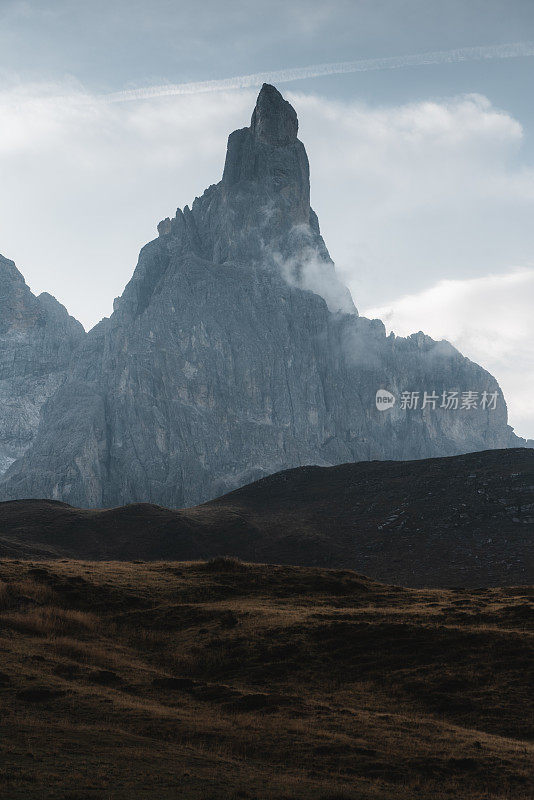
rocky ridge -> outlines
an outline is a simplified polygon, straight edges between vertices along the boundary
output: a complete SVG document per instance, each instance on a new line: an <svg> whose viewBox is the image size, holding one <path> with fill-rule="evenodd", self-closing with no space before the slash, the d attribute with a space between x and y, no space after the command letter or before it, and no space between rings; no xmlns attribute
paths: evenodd
<svg viewBox="0 0 534 800"><path fill-rule="evenodd" d="M37 431L42 406L57 390L67 376L71 355L85 335L83 328L51 295L44 293L36 297L31 291L13 262L0 255L0 408L0 474L22 455L31 444Z"/></svg>
<svg viewBox="0 0 534 800"><path fill-rule="evenodd" d="M20 446L0 485L1 498L39 497L60 500L85 508L145 501L173 507L195 504L281 469L308 464L326 465L373 459L412 459L526 444L508 427L506 405L495 378L444 342L436 342L421 333L405 338L387 336L382 322L359 317L347 289L339 281L310 204L309 167L305 149L298 137L297 113L273 86L263 85L249 126L230 134L222 180L187 207L158 224L158 237L142 249L133 277L114 306L114 313L86 335L75 335L76 353L65 376L54 384L53 400L42 406L38 433ZM495 407L468 408L401 407L402 391L443 396L452 391L495 396ZM375 395L380 388L392 392L399 401L385 412L376 408Z"/></svg>

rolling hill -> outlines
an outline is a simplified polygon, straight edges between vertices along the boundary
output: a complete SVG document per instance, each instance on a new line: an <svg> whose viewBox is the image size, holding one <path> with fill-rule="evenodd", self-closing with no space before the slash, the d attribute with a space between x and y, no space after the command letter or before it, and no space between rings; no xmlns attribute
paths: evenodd
<svg viewBox="0 0 534 800"><path fill-rule="evenodd" d="M0 562L0 797L13 800L112 798L118 800L331 800L524 800L532 797L532 696L528 673L532 660L532 591L524 587L470 590L407 589L380 584L346 570L256 565L220 558L198 563Z"/></svg>
<svg viewBox="0 0 534 800"><path fill-rule="evenodd" d="M533 583L534 479L534 450L519 448L408 462L363 462L332 467L303 467L281 472L195 508L174 510L148 504L136 504L110 509L83 510L49 500L23 500L0 503L0 558L69 558L99 560L205 559L220 555L236 556L248 561L355 569L374 578L411 586L495 586Z"/></svg>

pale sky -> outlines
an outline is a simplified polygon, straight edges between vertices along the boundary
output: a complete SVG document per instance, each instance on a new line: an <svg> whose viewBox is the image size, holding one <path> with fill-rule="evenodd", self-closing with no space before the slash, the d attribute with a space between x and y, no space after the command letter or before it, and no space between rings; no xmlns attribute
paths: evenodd
<svg viewBox="0 0 534 800"><path fill-rule="evenodd" d="M197 3L127 0L0 0L0 253L15 260L33 291L52 292L87 328L111 313L113 298L121 293L134 268L140 247L156 235L156 224L220 179L228 132L248 123L258 87L109 103L106 94L166 84L220 80L266 71L301 68L311 64L409 56L413 54L534 41L534 4L529 0L351 0L344 2ZM278 84L296 108L311 164L312 198L326 243L361 312L382 316L388 328L402 335L422 329L438 338L447 338L497 376L507 397L511 423L520 435L534 437L534 157L533 56L423 65L319 77Z"/></svg>

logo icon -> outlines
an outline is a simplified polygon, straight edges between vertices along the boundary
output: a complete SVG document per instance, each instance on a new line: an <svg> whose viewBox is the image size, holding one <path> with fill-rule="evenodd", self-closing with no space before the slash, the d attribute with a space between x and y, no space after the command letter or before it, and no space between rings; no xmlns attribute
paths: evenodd
<svg viewBox="0 0 534 800"><path fill-rule="evenodd" d="M379 389L376 393L376 406L378 410L383 411L393 407L395 403L396 399L394 395L388 391L383 389Z"/></svg>

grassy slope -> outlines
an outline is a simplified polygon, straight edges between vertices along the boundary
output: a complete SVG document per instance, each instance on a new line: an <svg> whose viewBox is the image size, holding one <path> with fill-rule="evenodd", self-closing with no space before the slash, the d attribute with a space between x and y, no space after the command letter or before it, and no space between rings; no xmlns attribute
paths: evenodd
<svg viewBox="0 0 534 800"><path fill-rule="evenodd" d="M530 799L532 791L528 666L532 664L531 591L525 588L477 590L412 590L378 584L349 571L250 565L223 559L206 563L0 562L0 797L12 800L39 798L84 799L265 798L429 800Z"/></svg>
<svg viewBox="0 0 534 800"><path fill-rule="evenodd" d="M68 558L94 560L196 560L231 554L247 561L354 569L382 581L411 586L498 586L534 583L534 450L519 448L408 462L363 462L326 468L304 467L275 474L201 506L176 511L144 503L106 510L80 510L53 501L27 500L0 503L0 558Z"/></svg>

